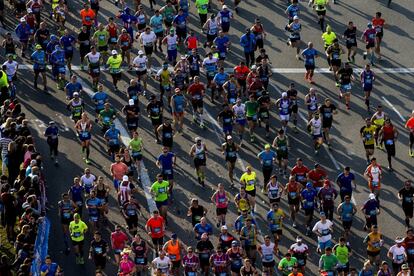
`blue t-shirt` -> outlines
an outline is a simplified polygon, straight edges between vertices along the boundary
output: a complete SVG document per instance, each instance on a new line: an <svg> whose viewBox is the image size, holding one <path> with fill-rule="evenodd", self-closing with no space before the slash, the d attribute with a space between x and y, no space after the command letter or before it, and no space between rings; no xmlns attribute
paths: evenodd
<svg viewBox="0 0 414 276"><path fill-rule="evenodd" d="M183 13L183 15L176 15L174 19L173 18L173 23L177 24L177 28L181 29L185 29L186 27L186 17Z"/></svg>
<svg viewBox="0 0 414 276"><path fill-rule="evenodd" d="M44 51L42 50L38 51L37 49L36 51L32 53L31 58L34 62L33 68L36 69L43 69L45 68L46 60L46 55Z"/></svg>
<svg viewBox="0 0 414 276"><path fill-rule="evenodd" d="M50 57L50 63L56 65L61 66L65 66L65 53L62 49L58 49L53 51Z"/></svg>
<svg viewBox="0 0 414 276"><path fill-rule="evenodd" d="M116 128L109 128L105 133L104 137L108 139L109 139L109 143L115 145L119 144L119 139L120 131Z"/></svg>
<svg viewBox="0 0 414 276"><path fill-rule="evenodd" d="M18 24L15 30L15 32L20 41L27 41L29 38L30 34L34 33L33 32L33 31L28 24L25 24L24 27L22 23Z"/></svg>
<svg viewBox="0 0 414 276"><path fill-rule="evenodd" d="M227 35L225 35L222 37L219 36L214 39L214 42L219 52L227 52L227 48L226 45L229 41L229 39Z"/></svg>
<svg viewBox="0 0 414 276"><path fill-rule="evenodd" d="M234 227L236 231L240 231L245 224L245 219L241 214L236 220L234 224ZM256 225L256 222L254 218L250 217L252 219L251 223L253 224L251 225Z"/></svg>
<svg viewBox="0 0 414 276"><path fill-rule="evenodd" d="M76 41L75 37L71 35L66 35L61 37L60 42L65 52L68 53L73 52L73 42Z"/></svg>
<svg viewBox="0 0 414 276"><path fill-rule="evenodd" d="M83 88L81 84L77 82L76 83L68 82L65 87L67 91L67 97L72 98L74 93L76 92L80 92Z"/></svg>
<svg viewBox="0 0 414 276"><path fill-rule="evenodd" d="M57 139L59 132L59 130L57 126L50 126L46 128L45 132L45 136L50 136L51 139Z"/></svg>
<svg viewBox="0 0 414 276"><path fill-rule="evenodd" d="M156 16L155 15L151 17L150 21L150 25L153 29L154 33L164 32L163 31L163 17L162 15Z"/></svg>
<svg viewBox="0 0 414 276"><path fill-rule="evenodd" d="M265 150L258 154L258 157L262 159L263 163L263 167L272 167L273 165L273 159L277 156L275 152L271 150L268 152Z"/></svg>
<svg viewBox="0 0 414 276"><path fill-rule="evenodd" d="M71 191L72 199L75 203L79 202L83 202L82 195L84 189L83 186L77 186L73 185L70 189Z"/></svg>
<svg viewBox="0 0 414 276"><path fill-rule="evenodd" d="M316 190L312 188L313 189L307 190L309 189L304 189L301 193L302 198L304 199L303 204L303 208L306 209L312 209L314 208L314 204L315 198L317 195L317 194Z"/></svg>
<svg viewBox="0 0 414 276"><path fill-rule="evenodd" d="M87 199L85 203L86 203L87 206L94 206L98 207L102 205L102 203L100 199L96 197L95 198L91 198ZM88 210L89 216L97 216L99 212L100 211L96 208L89 208Z"/></svg>
<svg viewBox="0 0 414 276"><path fill-rule="evenodd" d="M196 238L200 239L200 238L203 233L212 234L212 232L213 230L211 225L207 223L205 226L202 226L201 223L197 223L194 228L197 233L198 233L198 237Z"/></svg>
<svg viewBox="0 0 414 276"><path fill-rule="evenodd" d="M222 86L228 79L228 74L226 73L220 73L220 72L215 75L213 80L217 85Z"/></svg>
<svg viewBox="0 0 414 276"><path fill-rule="evenodd" d="M375 216L377 214L376 211L379 207L378 201L374 199L373 200L369 199L371 200L367 200L364 204L364 210L365 214L371 216Z"/></svg>
<svg viewBox="0 0 414 276"><path fill-rule="evenodd" d="M304 56L304 61L305 65L315 65L315 56L316 56L318 52L313 48L306 48L302 53L303 58Z"/></svg>
<svg viewBox="0 0 414 276"><path fill-rule="evenodd" d="M299 13L299 5L295 5L291 4L287 9L289 17L292 18L295 16L297 16Z"/></svg>
<svg viewBox="0 0 414 276"><path fill-rule="evenodd" d="M339 174L337 178L337 183L339 183L340 187L340 191L343 193L352 193L352 182L355 178L354 174L353 173L349 173L349 174L347 177L343 172Z"/></svg>
<svg viewBox="0 0 414 276"><path fill-rule="evenodd" d="M96 101L95 102L95 108L99 110L104 109L104 105L107 99L108 99L108 95L104 92L103 91L101 92L97 92L92 96L92 100Z"/></svg>
<svg viewBox="0 0 414 276"><path fill-rule="evenodd" d="M40 271L42 272L46 272L48 269L48 273L44 275L47 276L55 276L56 272L57 272L58 266L56 263L51 263L50 265L44 264L42 264Z"/></svg>
<svg viewBox="0 0 414 276"><path fill-rule="evenodd" d="M124 25L124 27L128 29L128 31L132 30L132 24L138 23L137 22L137 17L129 14L123 13L122 13L119 18L123 21Z"/></svg>
<svg viewBox="0 0 414 276"><path fill-rule="evenodd" d="M185 97L184 96L180 94L178 96L177 94L173 96L174 105L174 109L173 112L183 112L184 110Z"/></svg>
<svg viewBox="0 0 414 276"><path fill-rule="evenodd" d="M174 153L170 152L169 151L166 155L162 154L159 155L158 160L160 163L163 171L168 170L172 170L173 164Z"/></svg>

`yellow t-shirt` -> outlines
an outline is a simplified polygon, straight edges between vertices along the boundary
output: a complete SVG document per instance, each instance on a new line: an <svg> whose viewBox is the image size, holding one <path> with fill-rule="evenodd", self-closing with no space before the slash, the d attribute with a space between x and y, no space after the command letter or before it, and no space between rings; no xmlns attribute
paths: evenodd
<svg viewBox="0 0 414 276"><path fill-rule="evenodd" d="M78 223L77 223L74 221L70 222L69 227L69 229L71 237L72 240L78 242L84 240L84 232L86 232L88 228L86 224L81 220L80 219Z"/></svg>
<svg viewBox="0 0 414 276"><path fill-rule="evenodd" d="M122 64L122 56L118 54L115 58L112 56L109 57L107 61L107 65L109 65L110 71L110 73L118 73L120 72L120 68Z"/></svg>
<svg viewBox="0 0 414 276"><path fill-rule="evenodd" d="M255 189L256 179L256 174L255 172L251 172L249 175L247 172L241 176L240 181L241 183L245 183L246 185L246 191L251 191Z"/></svg>
<svg viewBox="0 0 414 276"><path fill-rule="evenodd" d="M336 34L334 32L328 33L329 32L325 32L322 34L322 38L324 42L324 46L327 47L331 45L336 38Z"/></svg>
<svg viewBox="0 0 414 276"><path fill-rule="evenodd" d="M365 126L361 128L360 133L361 133L363 138L364 138L364 144L367 145L374 145L375 141L374 135L377 127L373 125L372 125L369 127Z"/></svg>

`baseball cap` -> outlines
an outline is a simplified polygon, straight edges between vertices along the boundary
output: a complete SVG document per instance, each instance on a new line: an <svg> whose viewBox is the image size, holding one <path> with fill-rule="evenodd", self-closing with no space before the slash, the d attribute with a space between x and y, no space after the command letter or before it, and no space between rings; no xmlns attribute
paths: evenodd
<svg viewBox="0 0 414 276"><path fill-rule="evenodd" d="M225 225L224 225L220 228L223 230L228 230L227 226Z"/></svg>
<svg viewBox="0 0 414 276"><path fill-rule="evenodd" d="M303 239L299 236L296 238L296 242L301 242L302 240Z"/></svg>
<svg viewBox="0 0 414 276"><path fill-rule="evenodd" d="M138 53L140 55L144 54L145 53L141 50L139 50Z"/></svg>
<svg viewBox="0 0 414 276"><path fill-rule="evenodd" d="M229 134L227 137L227 140L231 140L232 138L231 134L230 136Z"/></svg>
<svg viewBox="0 0 414 276"><path fill-rule="evenodd" d="M79 93L78 92L74 92L73 94L74 98L75 96L79 96Z"/></svg>
<svg viewBox="0 0 414 276"><path fill-rule="evenodd" d="M122 181L128 181L129 179L130 178L126 175L125 174L122 178Z"/></svg>
<svg viewBox="0 0 414 276"><path fill-rule="evenodd" d="M26 22L26 19L22 17L21 19L20 17L20 22Z"/></svg>
<svg viewBox="0 0 414 276"><path fill-rule="evenodd" d="M42 48L43 47L39 44L38 43L35 47L36 50L41 50Z"/></svg>
<svg viewBox="0 0 414 276"><path fill-rule="evenodd" d="M267 144L263 147L266 149L270 149L271 148L270 144Z"/></svg>
<svg viewBox="0 0 414 276"><path fill-rule="evenodd" d="M171 239L175 239L173 240L177 239L177 234L176 233L172 233L171 238Z"/></svg>
<svg viewBox="0 0 414 276"><path fill-rule="evenodd" d="M130 106L134 105L134 100L132 99L131 98L128 102Z"/></svg>
<svg viewBox="0 0 414 276"><path fill-rule="evenodd" d="M293 18L294 20L298 20L299 18L296 14Z"/></svg>
<svg viewBox="0 0 414 276"><path fill-rule="evenodd" d="M306 188L312 188L313 186L314 185L310 182L309 181L306 185Z"/></svg>
<svg viewBox="0 0 414 276"><path fill-rule="evenodd" d="M287 97L287 93L285 92L283 92L282 95L282 97Z"/></svg>
<svg viewBox="0 0 414 276"><path fill-rule="evenodd" d="M113 55L117 55L118 54L117 50L112 50L111 54Z"/></svg>
<svg viewBox="0 0 414 276"><path fill-rule="evenodd" d="M223 9L227 9L229 7L227 5L223 5L222 8Z"/></svg>
<svg viewBox="0 0 414 276"><path fill-rule="evenodd" d="M370 199L375 199L376 198L375 194L371 193L370 193L368 197Z"/></svg>

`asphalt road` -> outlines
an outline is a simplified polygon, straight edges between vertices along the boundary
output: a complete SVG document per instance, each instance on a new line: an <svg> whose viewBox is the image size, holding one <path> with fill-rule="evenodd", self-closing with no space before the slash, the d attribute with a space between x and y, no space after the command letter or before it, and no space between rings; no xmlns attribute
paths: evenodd
<svg viewBox="0 0 414 276"><path fill-rule="evenodd" d="M64 93L56 90L53 81L49 78L50 95L32 89L33 73L29 70L21 70L19 74L18 95L38 136L37 145L44 156L48 184L49 214L52 224L49 242L50 253L69 275L93 275L93 263L76 267L72 253L69 258L60 253L63 248L63 239L56 208L59 195L68 189L74 176L81 175L85 165L80 155L80 148L70 119L66 110ZM175 202L169 210L171 216L168 232L176 232L186 244L193 245L191 223L185 214L191 198L196 196L209 211L207 215L209 222L215 224L214 206L209 202L212 191L220 181L228 187L227 174L219 148L222 136L218 127L212 120L208 121L206 131L191 123L191 111L187 110L184 135L175 138L174 151L178 156L175 192ZM289 165L293 167L296 157L302 157L309 168L318 161L327 171L332 180L344 166L350 166L357 177L358 188L354 194L358 209L368 196L367 182L362 176L366 166L364 151L358 133L367 115L358 81L353 86L352 110L347 111L342 103L338 102L337 91L330 74L316 74L315 79L320 99L330 97L339 108L339 113L335 118L332 134L334 147L330 156L324 148L318 156L314 155L310 138L305 129L305 120L299 119L300 134L289 135L293 146L289 158ZM385 236L385 248L389 249L395 237L404 235L403 215L396 194L404 179L412 178L413 160L407 154L408 135L403 128L404 121L413 108L412 73L402 74L378 74L372 101L373 105L382 103L386 112L400 131L397 147L397 157L394 162L394 174L386 171L381 192L382 212L379 218L380 229ZM383 59L376 68L412 68L413 45L412 28L414 9L414 3L409 1L395 1L389 10L385 5L386 0L376 1L372 0L366 1L350 0L331 6L328 12L327 21L337 33L341 34L349 20L353 20L360 32L376 11L381 11L389 26L384 36ZM252 23L256 15L260 17L268 34L265 45L274 68L302 68L303 64L295 59L293 50L287 47L285 43L287 36L283 29L286 22L284 11L286 7L285 1L249 1L241 2L240 12L233 21L231 31L232 50L225 67L231 67L238 63L243 54L237 41L242 31ZM196 136L203 137L210 151L207 169L207 188L203 189L197 183L191 159L188 152ZM140 120L140 132L145 144L144 160L151 183L158 171L154 164L161 149L154 141L150 123L144 115ZM272 109L272 136L264 139L264 129L258 129L259 140L253 144L244 144L239 156L245 164L250 164L260 173L260 165L256 155L266 142L271 142L280 123ZM105 145L95 125L91 151L92 162L89 166L94 174L105 176L110 184L109 160L105 152ZM302 74L274 73L270 92L273 102L279 97L280 91L284 91L290 82L295 82L300 93L302 114L306 114L302 101L310 85L304 83ZM49 158L46 142L42 137L45 125L49 120L55 120L61 127L59 168L55 168ZM317 49L322 50L321 33L315 21L316 15L307 7L306 2L301 2L302 38L305 42L313 41ZM358 212L350 240L354 253L350 263L359 269L366 255L362 240L365 236L362 213ZM292 228L288 218L285 223L286 227L280 249L284 253L297 236L304 234L303 217L301 212L297 229ZM103 228L104 238L109 242L109 234L115 224L124 224L113 193L110 201L109 224ZM112 92L110 76L103 73L102 80L111 102L118 111L126 102L126 94ZM67 25L73 32L81 25L78 16L81 1L73 1L69 7L70 13ZM119 10L110 1L101 2L99 20L103 22ZM312 247L308 269L309 275L315 273L318 257L315 253L316 239L305 237L305 242ZM259 192L257 213L262 233L268 232L263 219L268 208L264 203L265 199ZM206 100L206 110L214 119L220 109ZM375 155L379 163L386 167L386 153L377 149ZM194 6L192 2L190 21L195 30L199 31ZM134 76L125 72L120 91L125 91L128 80ZM75 71L85 84L90 85L90 80L85 72ZM232 222L236 217L235 207L232 203L227 221ZM109 263L106 273L114 276L116 267ZM158 84L151 80L149 91L157 93ZM138 197L148 211L148 204L142 192ZM341 234L341 227L336 225L334 236L335 241ZM319 67L327 67L325 60L320 59L316 62ZM238 162L236 172L238 178L242 172L242 165ZM359 54L355 65L361 67L364 63ZM7 17L8 24L15 24L15 20ZM93 117L93 110L88 106L87 110ZM73 64L79 65L77 54ZM92 106L91 101L85 96L86 102ZM217 8L217 1L213 1L213 8ZM282 207L287 211L286 199ZM162 60L157 55L156 65ZM146 104L147 100L143 98L141 103ZM228 190L234 195L237 190ZM386 249L381 255L386 258ZM144 5L149 13L146 0ZM141 228L145 221L141 220Z"/></svg>

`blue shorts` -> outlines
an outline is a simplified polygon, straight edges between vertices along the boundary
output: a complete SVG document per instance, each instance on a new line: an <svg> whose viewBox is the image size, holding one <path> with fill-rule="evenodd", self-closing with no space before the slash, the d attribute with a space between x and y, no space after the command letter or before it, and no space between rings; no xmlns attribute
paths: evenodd
<svg viewBox="0 0 414 276"><path fill-rule="evenodd" d="M177 56L177 49L173 50L167 50L168 61L170 61L171 62L176 60Z"/></svg>
<svg viewBox="0 0 414 276"><path fill-rule="evenodd" d="M331 247L332 249L333 245L333 244L331 240L329 240L325 242L318 242L318 248L322 251L326 249L327 247Z"/></svg>
<svg viewBox="0 0 414 276"><path fill-rule="evenodd" d="M246 119L236 119L236 123L240 125L241 126L245 126L247 122Z"/></svg>
<svg viewBox="0 0 414 276"><path fill-rule="evenodd" d="M233 126L231 125L225 125L227 126L223 126L223 131L225 134L229 133L227 134L231 134L233 130Z"/></svg>
<svg viewBox="0 0 414 276"><path fill-rule="evenodd" d="M322 138L322 134L317 134L319 135L311 135L313 136L313 140L318 140L316 139Z"/></svg>
<svg viewBox="0 0 414 276"><path fill-rule="evenodd" d="M163 176L164 180L171 180L175 177L174 176L172 168L171 170L162 170L161 173Z"/></svg>
<svg viewBox="0 0 414 276"><path fill-rule="evenodd" d="M122 181L115 179L114 178L113 182L115 189L118 190L120 182Z"/></svg>
<svg viewBox="0 0 414 276"><path fill-rule="evenodd" d="M372 91L373 90L373 86L371 85L363 85L363 91Z"/></svg>
<svg viewBox="0 0 414 276"><path fill-rule="evenodd" d="M164 201L155 201L157 208L159 209L163 206L167 206L169 202L168 203L168 199Z"/></svg>
<svg viewBox="0 0 414 276"><path fill-rule="evenodd" d="M89 132L85 134L80 133L79 136L80 141L86 141L91 139L91 135Z"/></svg>

